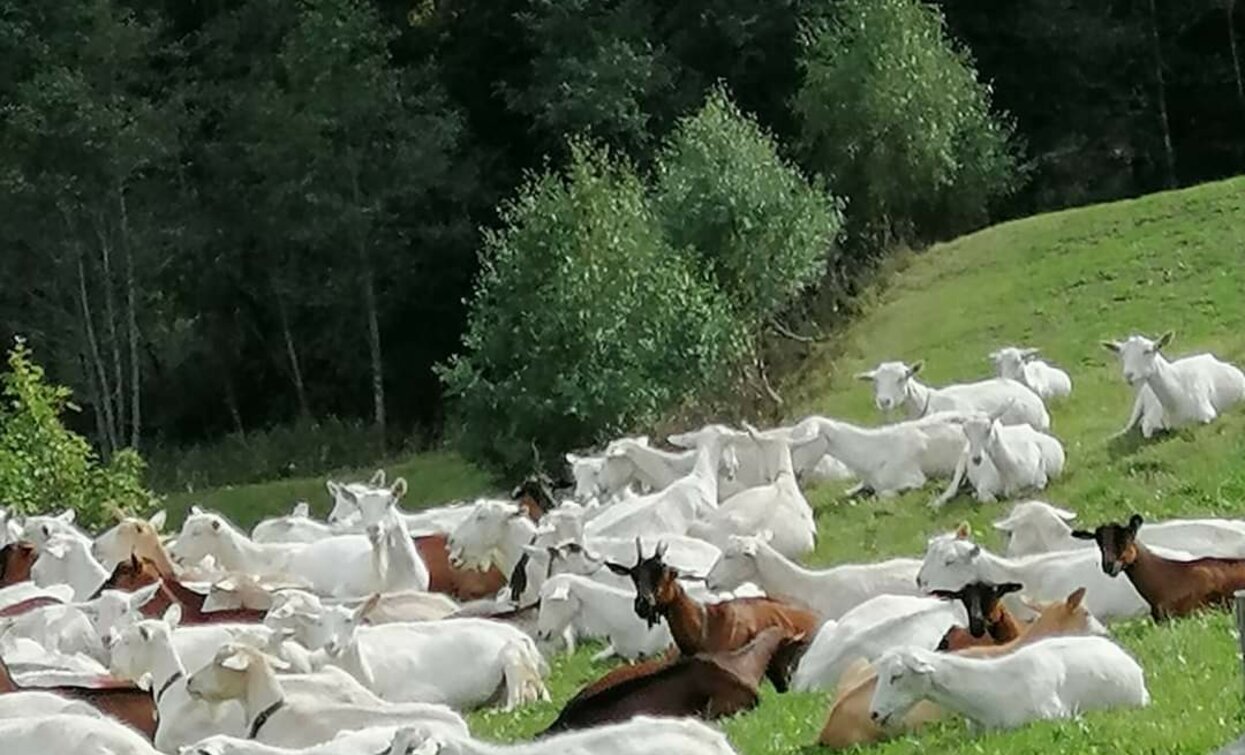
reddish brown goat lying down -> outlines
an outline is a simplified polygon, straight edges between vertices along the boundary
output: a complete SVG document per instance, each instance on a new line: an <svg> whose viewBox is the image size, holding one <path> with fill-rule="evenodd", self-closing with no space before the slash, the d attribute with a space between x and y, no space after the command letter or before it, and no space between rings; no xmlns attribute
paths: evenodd
<svg viewBox="0 0 1245 755"><path fill-rule="evenodd" d="M729 600L714 604L701 604L688 596L678 581L678 573L662 561L665 545L660 543L652 557L643 557L640 541L637 537L637 563L631 567L610 563L606 564L614 573L631 577L636 589L635 612L652 626L664 618L668 624L673 638L682 655L691 656L699 653L735 650L742 647L768 628L776 627L792 642L784 645L772 660L768 674L777 689L785 691L789 672L806 646L805 641L795 642L795 638L813 637L822 620L815 613L779 600L764 598L748 598Z"/></svg>
<svg viewBox="0 0 1245 755"><path fill-rule="evenodd" d="M1245 559L1203 558L1187 561L1171 560L1155 554L1137 539L1137 533L1143 523L1142 516L1134 514L1126 525L1110 523L1097 527L1094 531L1076 530L1071 533L1076 538L1096 541L1102 555L1102 569L1108 576L1117 577L1123 571L1138 592L1150 605L1152 617L1156 622L1187 615L1205 607L1225 608L1231 605L1235 591L1245 589Z"/></svg>
<svg viewBox="0 0 1245 755"><path fill-rule="evenodd" d="M129 560L120 562L109 577L94 595L98 596L106 589L116 589L131 592L158 582L162 586L153 599L149 601L140 609L146 618L160 618L166 609L175 603L181 606L184 624L227 623L258 623L263 621L266 611L243 608L206 612L202 610L206 596L184 586L175 578L162 575L156 563L151 559L132 554Z"/></svg>
<svg viewBox="0 0 1245 755"><path fill-rule="evenodd" d="M103 713L133 728L143 734L149 741L153 739L157 723L155 706L152 693L127 682L102 679L98 687L70 686L38 687L39 691L55 693L67 698L81 701L91 705ZM6 664L0 657L0 694L23 691L12 677ZM0 745L0 753L5 750Z"/></svg>
<svg viewBox="0 0 1245 755"><path fill-rule="evenodd" d="M748 644L737 650L685 657L603 688L594 684L571 699L545 734L627 720L637 715L678 717L695 716L712 719L751 709L758 703L758 685L775 652L790 640L781 628L771 627L762 631Z"/></svg>

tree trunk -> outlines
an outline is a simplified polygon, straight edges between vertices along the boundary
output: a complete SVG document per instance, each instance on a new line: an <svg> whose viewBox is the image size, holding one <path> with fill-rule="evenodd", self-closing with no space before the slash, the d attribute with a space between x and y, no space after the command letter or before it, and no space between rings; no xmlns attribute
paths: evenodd
<svg viewBox="0 0 1245 755"><path fill-rule="evenodd" d="M126 419L123 372L122 368L121 345L117 330L113 278L111 264L111 244L101 217L96 226L96 233L99 244L102 265L104 304L109 350L113 369L113 381L111 398L113 402L118 442L123 439Z"/></svg>
<svg viewBox="0 0 1245 755"><path fill-rule="evenodd" d="M1226 0L1225 5L1228 37L1238 101L1242 114L1245 114L1245 80L1243 80L1235 33L1234 16L1235 0Z"/></svg>
<svg viewBox="0 0 1245 755"><path fill-rule="evenodd" d="M113 407L108 397L110 393L107 377L107 370L101 355L93 324L86 283L85 252L79 249L77 264L79 301L84 331L91 359L94 365L99 388L100 401L103 411L106 431L104 439L105 456L109 458L118 447L118 436L117 427L112 411Z"/></svg>
<svg viewBox="0 0 1245 755"><path fill-rule="evenodd" d="M107 443L107 434L101 402L101 397L93 369L88 360L85 352L80 347L79 354L80 367L86 380L88 392L91 398L96 427L96 439L98 444L102 449Z"/></svg>
<svg viewBox="0 0 1245 755"><path fill-rule="evenodd" d="M132 247L130 242L128 222L128 210L124 190L119 190L119 204L121 228L121 236L126 268L126 296L131 398L130 396L130 447L136 450L140 448L141 428L141 374L139 354L139 336L137 324L137 287Z"/></svg>
<svg viewBox="0 0 1245 755"><path fill-rule="evenodd" d="M383 446L386 436L386 420L383 369L383 359L375 285L374 273L367 247L367 230L361 225L357 233L357 248L359 259L365 311L367 322L375 425ZM356 211L363 214L364 210L357 172L352 174L352 188Z"/></svg>
<svg viewBox="0 0 1245 755"><path fill-rule="evenodd" d="M1176 187L1176 167L1174 150L1171 136L1167 105L1164 65L1159 31L1156 0L1148 0L1151 40L1157 96L1158 112L1164 151L1165 169L1165 184L1168 189Z"/></svg>
<svg viewBox="0 0 1245 755"><path fill-rule="evenodd" d="M222 369L224 388L224 397L225 403L234 427L234 431L241 437L245 438L245 432L230 374L227 369Z"/></svg>
<svg viewBox="0 0 1245 755"><path fill-rule="evenodd" d="M290 325L284 298L274 284L274 290L286 353L289 364L301 415L306 419L311 416L297 350Z"/></svg>

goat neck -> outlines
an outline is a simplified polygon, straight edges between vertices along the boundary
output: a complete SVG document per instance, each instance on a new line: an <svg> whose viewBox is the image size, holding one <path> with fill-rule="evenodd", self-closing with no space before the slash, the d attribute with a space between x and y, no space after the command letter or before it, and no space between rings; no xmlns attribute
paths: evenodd
<svg viewBox="0 0 1245 755"><path fill-rule="evenodd" d="M251 665L247 672L245 698L242 702L246 715L247 727L253 727L258 717L265 711L281 705L285 700L285 695L275 672L267 662L258 662Z"/></svg>
<svg viewBox="0 0 1245 755"><path fill-rule="evenodd" d="M1009 488L1008 481L1020 479L1023 473L1011 450L999 435L1003 426L1000 425L996 427L985 447L986 452L1004 484L1004 489ZM1005 490L1005 494L1012 491Z"/></svg>
<svg viewBox="0 0 1245 755"><path fill-rule="evenodd" d="M1151 551L1137 539L1134 544L1136 558L1122 569L1136 590L1151 607L1152 615L1156 621L1167 617L1163 606L1167 597L1164 585L1178 585L1186 581L1186 562L1177 562L1159 556Z"/></svg>
<svg viewBox="0 0 1245 755"><path fill-rule="evenodd" d="M186 675L185 668L172 643L170 635L164 634L152 640L150 649L151 659L149 671L151 675L151 690L155 701L158 706L162 699L167 699L167 691L172 685L173 680L180 679L182 684L185 684Z"/></svg>
<svg viewBox="0 0 1245 755"><path fill-rule="evenodd" d="M919 381L916 377L911 377L906 382L904 403L903 404L908 419L918 419L928 415L933 389Z"/></svg>
<svg viewBox="0 0 1245 755"><path fill-rule="evenodd" d="M1145 381L1161 405L1165 414L1170 417L1178 417L1182 415L1186 401L1185 390L1181 384L1174 367L1161 353L1155 353L1153 369Z"/></svg>
<svg viewBox="0 0 1245 755"><path fill-rule="evenodd" d="M688 656L693 655L705 649L707 622L707 612L705 606L688 596L682 585L675 580L671 587L673 594L671 598L659 604L658 609L666 619L672 636L681 653Z"/></svg>
<svg viewBox="0 0 1245 755"><path fill-rule="evenodd" d="M762 677L766 672L774 655L787 638L786 634L779 628L771 627L756 635L748 644L735 650L721 653L715 653L706 657L753 688L759 685Z"/></svg>

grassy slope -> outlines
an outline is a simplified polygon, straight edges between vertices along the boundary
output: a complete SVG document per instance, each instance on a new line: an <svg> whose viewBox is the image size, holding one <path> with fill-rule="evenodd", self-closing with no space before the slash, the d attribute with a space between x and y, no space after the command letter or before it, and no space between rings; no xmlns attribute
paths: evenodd
<svg viewBox="0 0 1245 755"><path fill-rule="evenodd" d="M1043 216L999 226L930 250L901 272L876 307L783 387L795 418L812 411L876 424L868 389L850 376L884 359L926 360L925 377L933 384L987 375L986 352L1006 343L1041 345L1048 359L1068 369L1075 383L1073 399L1052 409L1056 434L1067 444L1068 474L1043 497L1079 511L1087 524L1139 511L1148 517L1245 514L1245 409L1212 425L1143 444L1134 440L1109 445L1105 439L1125 421L1132 401L1100 339L1175 328L1173 356L1205 349L1245 364L1245 180L1236 180L1131 201ZM972 735L961 722L949 721L920 735L876 748L881 753L950 752L1009 753L1205 753L1238 734L1245 725L1240 696L1241 679L1229 617L1213 614L1158 628L1143 620L1114 626L1114 634L1144 665L1154 702L1147 710L1097 713L1075 722L1035 725L1016 732ZM839 488L828 486L807 492L818 516L820 538L811 565L921 554L927 537L967 519L985 544L999 546L988 525L1005 507L977 505L961 498L936 515L924 507L932 489L887 503L841 504ZM740 752L752 754L809 752L828 707L823 695L768 695L758 710L723 723ZM578 686L608 668L588 662L591 649L555 662L550 685L555 701L512 714L474 713L472 728L484 737L523 739L544 727ZM487 479L446 456L416 460L406 473L417 501L466 495ZM250 487L205 497L205 502L252 522L260 507L284 507L296 495L322 502L320 481Z"/></svg>

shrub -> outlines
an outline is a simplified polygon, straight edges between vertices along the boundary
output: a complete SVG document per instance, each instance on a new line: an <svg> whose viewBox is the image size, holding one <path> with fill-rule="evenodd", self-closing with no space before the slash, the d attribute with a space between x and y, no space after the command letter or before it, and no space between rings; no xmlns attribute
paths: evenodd
<svg viewBox="0 0 1245 755"><path fill-rule="evenodd" d="M46 384L43 369L33 361L30 351L20 339L8 354L8 371L3 374L3 400L0 404L0 501L16 513L29 514L64 508L74 509L80 522L88 526L101 525L111 520L115 510L135 510L149 504L151 497L140 483L144 467L141 457L133 450L124 450L114 455L108 464L102 464L88 442L62 425L61 414L72 407L68 388Z"/></svg>
<svg viewBox="0 0 1245 755"><path fill-rule="evenodd" d="M661 413L718 380L740 352L740 331L726 301L694 263L671 248L647 202L646 190L630 166L576 142L565 177L547 173L531 178L516 198L502 207L502 229L486 233L481 272L470 307L462 352L439 370L453 398L464 450L470 456L514 473L531 464L533 448L546 458L656 420Z"/></svg>
<svg viewBox="0 0 1245 755"><path fill-rule="evenodd" d="M655 204L669 239L678 248L691 248L705 261L743 320L755 328L786 308L808 286L817 281L825 269L842 222L840 203L826 192L808 184L797 169L783 160L773 139L752 119L743 115L722 89L711 92L701 111L681 121L662 152L656 169Z"/></svg>
<svg viewBox="0 0 1245 755"><path fill-rule="evenodd" d="M829 21L808 35L802 60L806 80L796 97L795 110L802 123L802 142L812 167L828 176L833 186L849 198L848 214L855 232L891 241L942 235L987 221L990 202L1015 190L1019 178L1010 122L990 114L990 88L978 81L971 59L948 40L940 10L919 0L843 0L835 5Z"/></svg>

